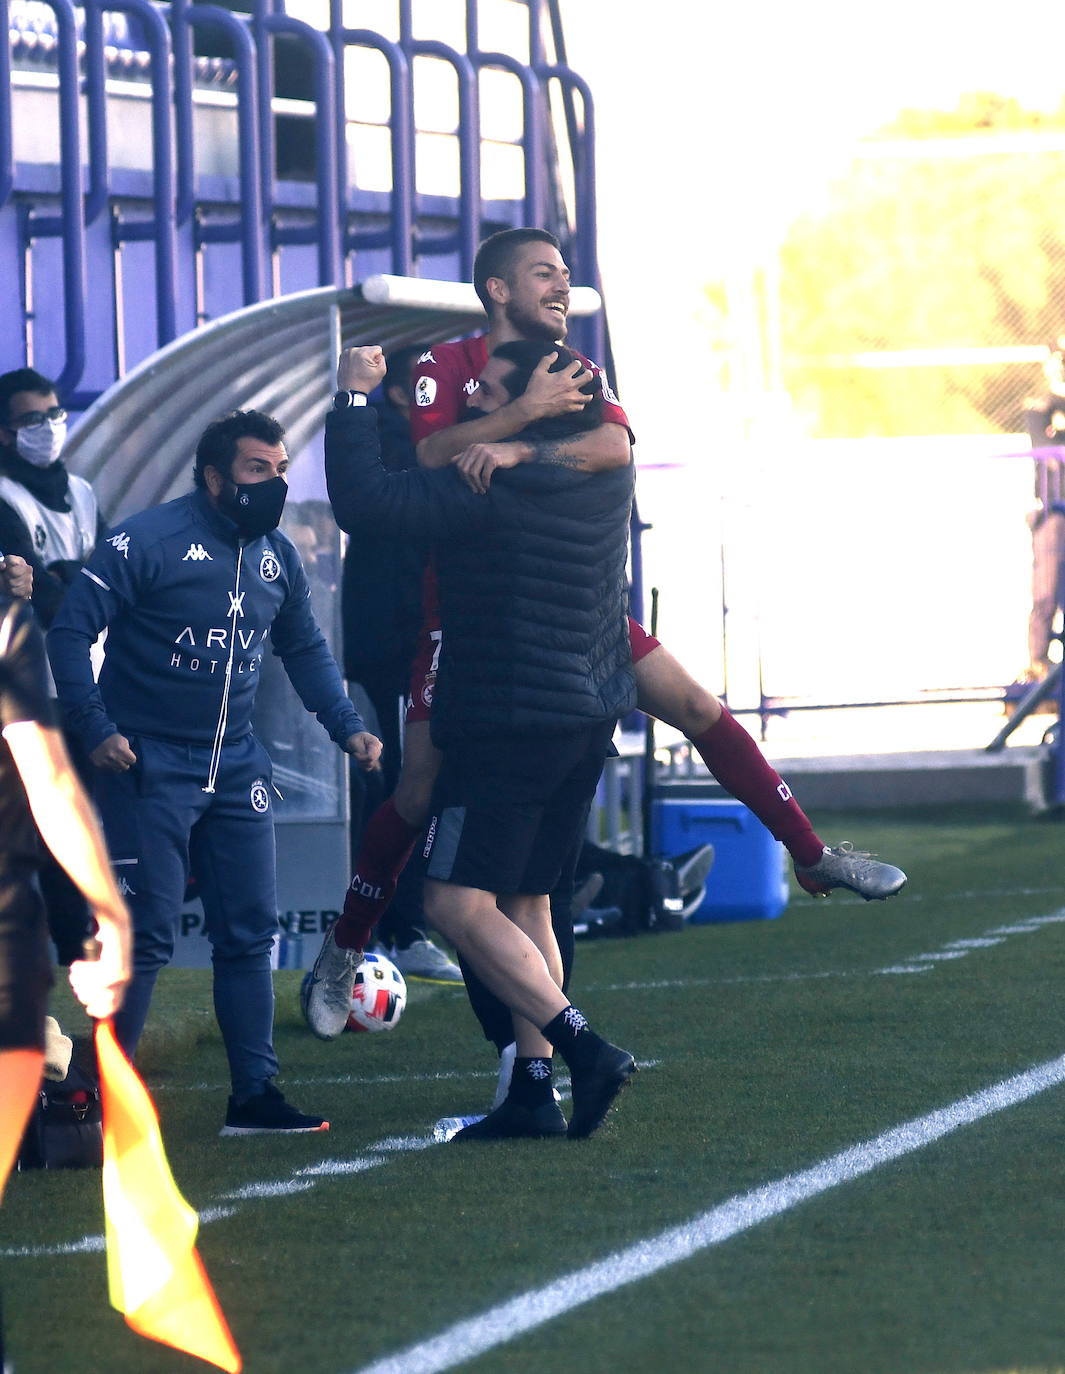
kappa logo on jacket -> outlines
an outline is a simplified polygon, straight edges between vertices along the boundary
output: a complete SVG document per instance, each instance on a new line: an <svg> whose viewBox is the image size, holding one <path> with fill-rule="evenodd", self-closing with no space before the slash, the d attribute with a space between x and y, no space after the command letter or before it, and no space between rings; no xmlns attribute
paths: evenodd
<svg viewBox="0 0 1065 1374"><path fill-rule="evenodd" d="M435 358L431 350L428 350L419 357L417 361L418 364L431 363L436 364Z"/></svg>
<svg viewBox="0 0 1065 1374"><path fill-rule="evenodd" d="M206 551L200 543L193 542L184 556L181 561L213 561L213 557Z"/></svg>
<svg viewBox="0 0 1065 1374"><path fill-rule="evenodd" d="M128 551L130 543L130 537L124 530L109 538L106 542L115 548L117 552L121 553L124 559L128 559Z"/></svg>

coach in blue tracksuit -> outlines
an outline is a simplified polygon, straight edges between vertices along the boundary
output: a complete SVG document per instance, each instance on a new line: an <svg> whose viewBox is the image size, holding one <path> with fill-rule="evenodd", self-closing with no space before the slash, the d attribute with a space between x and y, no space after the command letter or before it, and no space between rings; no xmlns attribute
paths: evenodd
<svg viewBox="0 0 1065 1374"><path fill-rule="evenodd" d="M270 758L251 732L252 709L267 638L303 702L337 743L369 770L382 750L344 693L341 675L310 609L307 580L296 549L278 527L287 491L283 428L268 415L239 411L209 425L196 448L193 493L126 519L97 549L70 589L49 634L49 651L60 702L98 770L96 796L113 860L134 919L134 977L115 1027L120 1042L131 1055L143 1030L157 973L170 959L189 866L198 880L212 952L215 1010L230 1064L232 1092L222 1135L326 1129L323 1119L297 1112L271 1083L279 1068L272 1042L273 1004L270 951L277 925ZM108 634L99 685L94 682L89 649L104 628Z"/></svg>

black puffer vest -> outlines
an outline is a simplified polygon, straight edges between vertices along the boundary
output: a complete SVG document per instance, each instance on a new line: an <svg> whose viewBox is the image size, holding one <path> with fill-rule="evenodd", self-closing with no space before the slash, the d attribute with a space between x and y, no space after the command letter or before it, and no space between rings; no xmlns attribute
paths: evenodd
<svg viewBox="0 0 1065 1374"><path fill-rule="evenodd" d="M633 466L591 475L537 462L495 472L487 496L473 494L453 469L387 473L380 464L373 411L361 408L331 413L326 425L326 465L329 494L338 523L357 539L360 529L426 537L435 543L444 633L432 717L433 740L441 745L503 732L535 733L577 730L622 716L636 704L626 613L626 555L633 482Z"/></svg>

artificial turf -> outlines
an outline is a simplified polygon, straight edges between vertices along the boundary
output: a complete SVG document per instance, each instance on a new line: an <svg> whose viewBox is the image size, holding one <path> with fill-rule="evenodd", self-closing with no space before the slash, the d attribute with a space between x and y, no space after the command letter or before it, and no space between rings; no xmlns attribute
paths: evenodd
<svg viewBox="0 0 1065 1374"><path fill-rule="evenodd" d="M321 1044L304 1031L295 1003L300 973L279 971L277 1040L286 1095L332 1120L328 1135L219 1140L227 1082L205 972L172 970L161 979L139 1066L156 1097L172 1169L192 1205L233 1211L201 1228L200 1250L252 1374L347 1374L716 1206L1065 1052L1065 922L990 934L1065 909L1062 821L976 807L864 817L849 833L910 872L906 892L886 905L842 895L818 903L798 893L778 921L691 927L679 933L580 944L574 996L596 1025L637 1054L642 1072L593 1139L376 1150L388 1138L425 1142L436 1118L485 1109L494 1088L494 1062L458 990L412 983L410 1004L396 1032ZM1044 1371L1060 1369L1065 1351L1061 1087L981 1120L650 1276L495 1345L465 1366L482 1371L721 1370L775 1374ZM54 1248L102 1232L98 1173L17 1175L0 1214L0 1253L9 1347L18 1374L163 1374L206 1366L134 1336L108 1306L102 1253L54 1253ZM319 1178L304 1192L282 1191L308 1165L362 1160L373 1166ZM55 1007L70 1030L82 1025L61 992ZM838 817L816 816L822 834L843 836Z"/></svg>

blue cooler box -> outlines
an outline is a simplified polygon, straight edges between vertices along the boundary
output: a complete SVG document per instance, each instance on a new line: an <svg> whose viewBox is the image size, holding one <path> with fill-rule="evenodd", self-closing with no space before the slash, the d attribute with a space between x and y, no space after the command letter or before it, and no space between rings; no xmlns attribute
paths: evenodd
<svg viewBox="0 0 1065 1374"><path fill-rule="evenodd" d="M672 857L709 842L716 852L704 900L690 918L694 923L776 918L788 903L787 851L745 805L732 799L687 798L659 799L652 802L652 832L654 853Z"/></svg>

